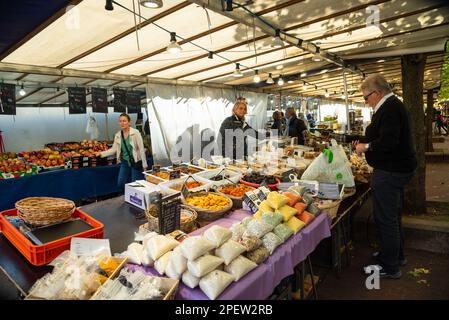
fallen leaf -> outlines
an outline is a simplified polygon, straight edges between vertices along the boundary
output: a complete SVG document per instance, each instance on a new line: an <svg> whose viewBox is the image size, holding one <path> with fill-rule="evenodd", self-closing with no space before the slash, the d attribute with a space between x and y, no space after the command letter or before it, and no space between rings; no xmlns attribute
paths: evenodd
<svg viewBox="0 0 449 320"><path fill-rule="evenodd" d="M417 282L417 283L422 284L427 284L427 280L422 279L418 281Z"/></svg>

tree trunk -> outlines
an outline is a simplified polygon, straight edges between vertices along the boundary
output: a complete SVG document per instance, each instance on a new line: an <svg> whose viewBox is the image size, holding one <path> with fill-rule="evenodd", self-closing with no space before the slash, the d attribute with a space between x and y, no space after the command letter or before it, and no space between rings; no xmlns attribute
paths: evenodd
<svg viewBox="0 0 449 320"><path fill-rule="evenodd" d="M426 201L425 178L426 171L425 154L426 143L425 126L424 106L423 99L423 86L424 70L426 62L426 55L422 54L404 55L401 60L402 76L403 100L404 104L409 111L411 132L413 143L416 153L418 164L417 172L407 187L405 193L404 212L410 214L422 214L426 213Z"/></svg>
<svg viewBox="0 0 449 320"><path fill-rule="evenodd" d="M426 127L425 125L426 131L426 152L434 152L432 139L433 137L433 129L432 125L433 115L433 106L434 102L433 97L433 91L434 90L430 89L427 92L427 106L425 119Z"/></svg>

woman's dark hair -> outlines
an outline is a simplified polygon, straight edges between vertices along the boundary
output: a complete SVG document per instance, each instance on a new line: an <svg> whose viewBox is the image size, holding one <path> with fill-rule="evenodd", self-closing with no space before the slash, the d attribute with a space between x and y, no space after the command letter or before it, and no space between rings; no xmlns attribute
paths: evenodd
<svg viewBox="0 0 449 320"><path fill-rule="evenodd" d="M278 114L279 116L279 111L275 111L272 115L273 120L277 120Z"/></svg>
<svg viewBox="0 0 449 320"><path fill-rule="evenodd" d="M119 118L122 117L126 117L130 123L131 121L131 119L129 115L125 113L121 113L123 114L120 114Z"/></svg>

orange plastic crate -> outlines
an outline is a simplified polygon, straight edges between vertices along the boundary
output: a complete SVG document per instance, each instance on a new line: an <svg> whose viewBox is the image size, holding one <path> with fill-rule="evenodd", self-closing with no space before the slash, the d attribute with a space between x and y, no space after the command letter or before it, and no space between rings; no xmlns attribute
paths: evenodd
<svg viewBox="0 0 449 320"><path fill-rule="evenodd" d="M13 209L0 212L0 230L4 235L22 254L30 263L36 266L40 266L48 264L64 251L70 249L71 237L96 238L102 239L104 236L104 225L77 208L72 215L73 218L80 218L93 227L93 229L70 236L66 237L41 245L35 245L12 224L4 216L17 216L17 210Z"/></svg>

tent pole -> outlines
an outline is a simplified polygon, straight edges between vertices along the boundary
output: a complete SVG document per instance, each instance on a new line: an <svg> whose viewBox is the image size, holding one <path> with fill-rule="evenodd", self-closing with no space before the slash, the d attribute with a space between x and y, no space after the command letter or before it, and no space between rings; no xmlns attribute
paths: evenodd
<svg viewBox="0 0 449 320"><path fill-rule="evenodd" d="M348 99L347 82L346 75L346 71L344 68L343 73L344 92L345 98L346 117L347 124L345 128L344 132L347 133L351 131L351 128L349 114L349 103Z"/></svg>

